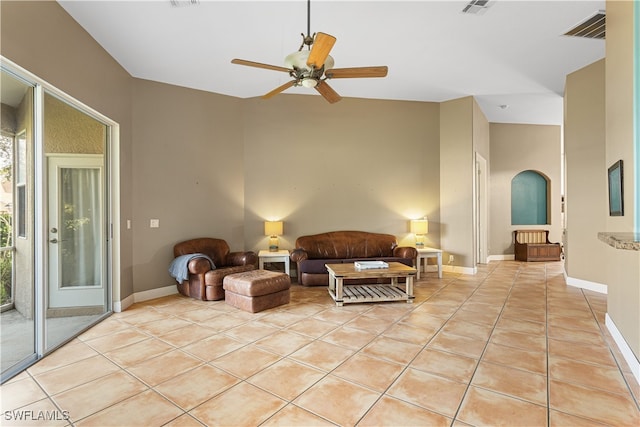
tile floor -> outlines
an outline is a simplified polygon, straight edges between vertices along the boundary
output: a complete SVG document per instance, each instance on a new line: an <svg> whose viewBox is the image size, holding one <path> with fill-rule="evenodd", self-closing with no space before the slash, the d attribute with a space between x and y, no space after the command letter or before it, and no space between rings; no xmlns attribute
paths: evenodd
<svg viewBox="0 0 640 427"><path fill-rule="evenodd" d="M243 313L220 302L201 302L175 295L139 304L115 314L0 387L3 425L152 426L190 426L213 425L238 426L332 426L421 426L442 425L465 426L505 425L510 426L640 426L640 388L603 325L607 296L566 286L561 263L521 263L504 261L482 266L477 276L446 274L442 280L430 272L417 283L415 303L360 304L335 307L325 288L292 286L292 304L256 314Z"/></svg>

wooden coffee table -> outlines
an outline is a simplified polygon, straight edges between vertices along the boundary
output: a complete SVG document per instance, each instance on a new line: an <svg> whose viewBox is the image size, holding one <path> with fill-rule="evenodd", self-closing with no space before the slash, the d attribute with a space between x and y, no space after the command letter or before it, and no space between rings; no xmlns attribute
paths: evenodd
<svg viewBox="0 0 640 427"><path fill-rule="evenodd" d="M356 269L353 263L329 264L325 265L329 273L329 292L338 307L346 303L376 302L387 301L406 301L411 304L414 298L413 291L413 280L418 270L398 262L388 262L389 268L363 269ZM364 284L344 286L344 279L372 279L373 284ZM378 284L374 282L380 278L391 278L391 284ZM398 278L406 278L404 289L399 287Z"/></svg>

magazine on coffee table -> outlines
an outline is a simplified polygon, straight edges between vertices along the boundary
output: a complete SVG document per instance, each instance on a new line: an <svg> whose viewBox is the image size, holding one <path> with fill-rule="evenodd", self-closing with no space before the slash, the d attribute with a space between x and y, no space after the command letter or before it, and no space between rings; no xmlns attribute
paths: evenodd
<svg viewBox="0 0 640 427"><path fill-rule="evenodd" d="M355 261L354 264L355 268L359 270L370 269L382 269L389 268L389 264L383 261Z"/></svg>

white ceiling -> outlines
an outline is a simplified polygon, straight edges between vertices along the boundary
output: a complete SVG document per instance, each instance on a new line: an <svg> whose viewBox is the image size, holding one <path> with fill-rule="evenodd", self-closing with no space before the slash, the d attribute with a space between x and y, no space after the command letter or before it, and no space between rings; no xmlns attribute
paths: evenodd
<svg viewBox="0 0 640 427"><path fill-rule="evenodd" d="M337 41L331 53L337 68L364 66L387 65L390 70L386 78L330 80L330 85L343 97L440 102L470 95L475 96L490 122L549 124L562 124L562 97L566 75L604 57L605 41L563 36L567 30L606 6L604 1L560 0L541 1L492 0L484 14L471 15L460 12L469 1L441 1L311 0L311 32L325 32L336 37ZM196 5L172 6L171 0L133 1L58 0L65 10L134 77L244 98L260 96L291 79L286 73L231 64L233 57L281 66L286 55L298 49L307 30L307 0L263 1L236 1L202 0ZM284 92L319 96L314 89L293 87Z"/></svg>

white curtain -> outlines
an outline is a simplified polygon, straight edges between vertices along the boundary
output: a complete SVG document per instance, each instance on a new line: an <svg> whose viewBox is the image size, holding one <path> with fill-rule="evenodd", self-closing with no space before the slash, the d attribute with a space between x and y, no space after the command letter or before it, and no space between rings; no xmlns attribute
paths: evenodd
<svg viewBox="0 0 640 427"><path fill-rule="evenodd" d="M101 241L100 170L96 168L63 168L61 178L60 225L61 287L94 286L101 286Z"/></svg>

